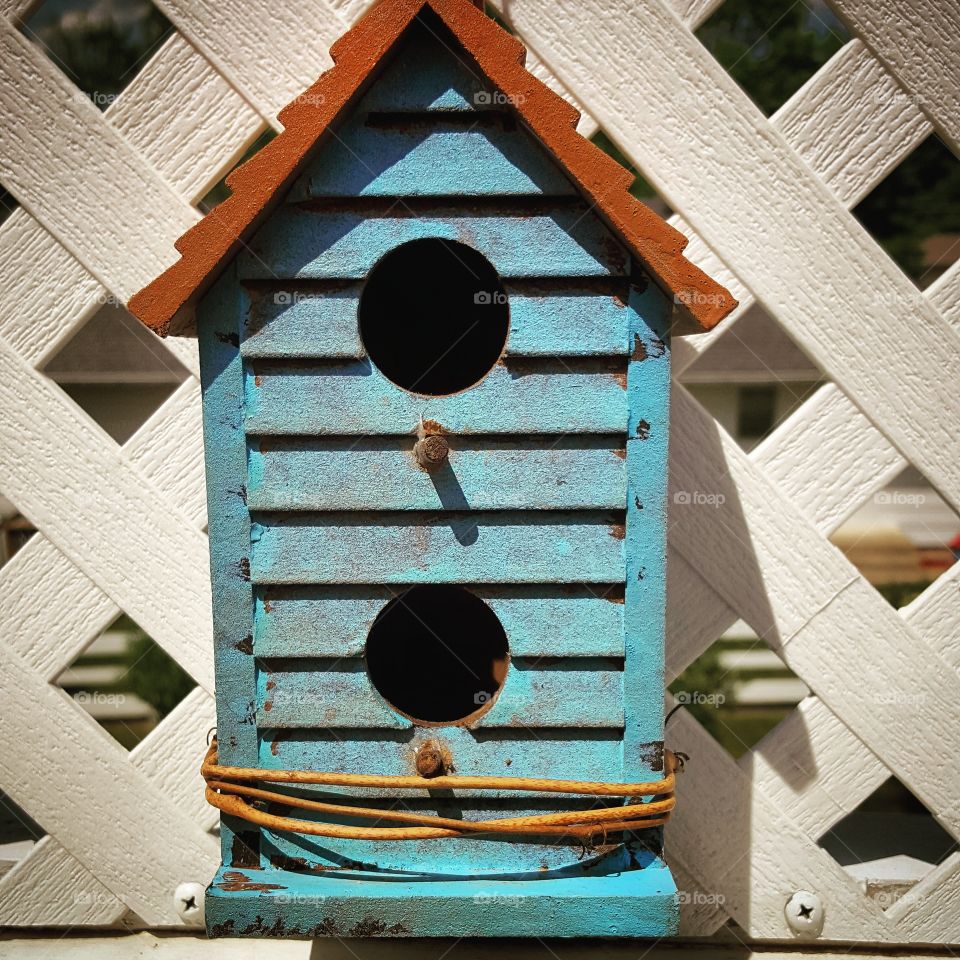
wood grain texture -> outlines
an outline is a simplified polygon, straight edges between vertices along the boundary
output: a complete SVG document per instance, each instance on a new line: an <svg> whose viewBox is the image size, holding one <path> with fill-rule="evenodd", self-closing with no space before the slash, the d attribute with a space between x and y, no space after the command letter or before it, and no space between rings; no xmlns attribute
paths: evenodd
<svg viewBox="0 0 960 960"><path fill-rule="evenodd" d="M264 663L258 677L259 695L257 713L260 727L300 729L414 728L410 720L393 710L372 686L362 660L338 659L324 662L307 659ZM618 728L623 726L623 671L608 666L581 666L581 660L566 660L561 669L524 662L511 664L501 691L478 690L476 696L496 697L490 710L469 724L471 729L515 727L530 731L539 728Z"/></svg>
<svg viewBox="0 0 960 960"><path fill-rule="evenodd" d="M508 299L510 322L506 351L508 357L541 356L616 356L628 352L629 307L625 307L626 283L613 279L600 290L565 279L504 283L504 291ZM332 284L329 289L315 289L306 284L277 281L249 291L251 302L240 352L247 358L362 358L365 354L358 327L358 312L363 283Z"/></svg>
<svg viewBox="0 0 960 960"><path fill-rule="evenodd" d="M511 655L532 658L546 656L623 657L623 599L609 586L592 584L583 586L537 587L472 586L470 591L489 604L508 635ZM368 632L379 612L400 592L400 588L373 587L266 589L259 595L255 617L253 645L257 657L307 657L361 657Z"/></svg>
<svg viewBox="0 0 960 960"><path fill-rule="evenodd" d="M439 397L426 397L399 390L367 361L316 366L258 364L247 374L246 399L246 433L256 436L304 434L345 436L413 434L422 417L439 422L447 432L455 434L527 434L620 433L627 427L627 399L621 364L600 366L600 372L583 372L568 362L529 368L500 362L480 384L462 393Z"/></svg>
<svg viewBox="0 0 960 960"><path fill-rule="evenodd" d="M357 517L341 514L272 514L255 516L251 531L250 577L254 583L291 584L354 583L408 584L427 583L619 583L624 580L621 523L617 513L607 516L588 514L476 513L449 515L397 515L386 513Z"/></svg>
<svg viewBox="0 0 960 960"><path fill-rule="evenodd" d="M872 3L861 0L838 0L834 8L854 31L867 41L877 56L911 93L956 151L960 145L960 73L952 40L960 30L960 7L954 2L887 0Z"/></svg>
<svg viewBox="0 0 960 960"><path fill-rule="evenodd" d="M203 534L134 469L111 440L55 386L24 363L10 348L0 341L0 436L21 451L22 460L0 466L0 487L76 566L87 574L159 644L211 692L213 688L206 542Z"/></svg>
<svg viewBox="0 0 960 960"><path fill-rule="evenodd" d="M412 438L387 438L375 446L368 440L334 440L322 442L301 439L252 441L248 458L248 504L252 510L376 510L621 509L626 499L625 457L611 446L611 439L574 445L568 439L546 438L541 445L523 441L452 438L447 464L429 473L415 461ZM342 478L353 478L346 489Z"/></svg>
<svg viewBox="0 0 960 960"><path fill-rule="evenodd" d="M75 88L32 43L6 22L0 22L0 102L7 120L0 138L0 179L41 223L55 231L59 242L105 286L125 299L173 258L171 240L197 219L197 213L184 202L111 126L96 106ZM136 258L127 254L133 244L137 250Z"/></svg>
<svg viewBox="0 0 960 960"><path fill-rule="evenodd" d="M237 261L242 280L364 278L378 259L399 244L423 238L441 238L464 243L486 256L501 277L560 277L624 275L628 261L624 249L584 206L559 206L545 212L497 216L471 213L467 203L461 211L424 212L412 217L400 204L378 216L357 212L327 212L290 206L279 210L257 231Z"/></svg>

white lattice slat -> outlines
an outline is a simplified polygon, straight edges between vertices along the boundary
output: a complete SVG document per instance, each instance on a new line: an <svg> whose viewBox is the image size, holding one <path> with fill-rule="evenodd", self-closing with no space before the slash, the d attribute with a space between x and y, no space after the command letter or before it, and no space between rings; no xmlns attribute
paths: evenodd
<svg viewBox="0 0 960 960"><path fill-rule="evenodd" d="M823 937L844 940L868 925L881 932L885 926L878 908L865 899L856 884L828 854L810 842L787 812L781 811L763 791L751 789L750 779L687 713L679 713L668 729L668 746L687 752L697 761L687 766L678 787L678 805L666 830L667 855L691 871L705 889L722 894L724 910L751 934L764 929L766 936L791 937L783 912L784 903L795 890L830 888L831 898ZM689 799L713 794L710 804L688 803ZM723 803L716 803L717 783L723 783ZM755 842L757 838L777 836L777 844Z"/></svg>
<svg viewBox="0 0 960 960"><path fill-rule="evenodd" d="M162 791L181 811L208 831L218 822L218 813L204 798L204 782L200 774L200 764L206 752L208 736L216 724L214 699L198 687L185 697L142 742L130 752L130 761L154 784L154 789ZM185 877L184 879L202 880L206 877Z"/></svg>
<svg viewBox="0 0 960 960"><path fill-rule="evenodd" d="M0 287L0 335L27 361L37 365L50 356L70 335L78 324L87 318L106 300L107 292L25 209L19 207L0 227L0 261L4 266L4 282Z"/></svg>
<svg viewBox="0 0 960 960"><path fill-rule="evenodd" d="M0 488L77 566L102 585L106 593L207 690L213 691L210 600L207 576L208 558L206 538L124 458L118 447L56 387L22 362L0 341L0 434L7 449L19 449L20 463L0 463Z"/></svg>
<svg viewBox="0 0 960 960"><path fill-rule="evenodd" d="M0 880L0 915L8 926L85 927L118 925L128 912L126 905L119 899L53 837L47 836L40 840L27 857Z"/></svg>
<svg viewBox="0 0 960 960"><path fill-rule="evenodd" d="M0 571L0 620L4 625L4 640L40 675L52 682L83 648L119 615L120 610L92 579L83 573L41 533L37 533ZM49 603L36 603L37 596L51 598Z"/></svg>
<svg viewBox="0 0 960 960"><path fill-rule="evenodd" d="M263 0L232 0L216 3L197 3L192 0L158 0L157 6L207 57L223 76L253 104L267 123L277 125L276 116L281 108L310 85L331 64L327 50L349 25L330 5L320 0L302 0L280 6Z"/></svg>
<svg viewBox="0 0 960 960"><path fill-rule="evenodd" d="M130 908L150 924L178 924L170 893L185 876L209 876L217 861L217 843L133 766L120 746L61 691L42 680L11 650L0 646L0 696L7 702L18 700L31 704L31 710L4 711L4 737L0 739L0 768L12 772L16 779L7 789L15 803L29 811L77 859ZM150 827L144 822L149 810Z"/></svg>
<svg viewBox="0 0 960 960"><path fill-rule="evenodd" d="M63 246L111 291L125 300L175 258L170 241L194 222L198 214L176 196L147 162L113 129L95 105L76 89L35 46L8 23L0 22L0 103L5 121L0 133L0 180L39 221L53 231Z"/></svg>
<svg viewBox="0 0 960 960"><path fill-rule="evenodd" d="M901 162L903 158L931 132L932 124L916 103L884 68L860 40L851 40L775 113L773 121L793 147L844 204L852 207Z"/></svg>
<svg viewBox="0 0 960 960"><path fill-rule="evenodd" d="M954 149L960 148L960 63L957 56L956 38L960 28L960 6L953 0L836 0L833 6L855 32L866 40L877 55L898 78L935 122L942 133L953 145Z"/></svg>
<svg viewBox="0 0 960 960"><path fill-rule="evenodd" d="M198 381L188 378L124 446L124 453L129 459L157 489L164 490L172 502L178 504L183 513L201 528L206 522L206 501L203 442L201 423L201 396Z"/></svg>
<svg viewBox="0 0 960 960"><path fill-rule="evenodd" d="M264 127L263 119L248 104L180 34L173 34L106 111L106 117L179 193L191 201L201 198L239 158L248 145Z"/></svg>

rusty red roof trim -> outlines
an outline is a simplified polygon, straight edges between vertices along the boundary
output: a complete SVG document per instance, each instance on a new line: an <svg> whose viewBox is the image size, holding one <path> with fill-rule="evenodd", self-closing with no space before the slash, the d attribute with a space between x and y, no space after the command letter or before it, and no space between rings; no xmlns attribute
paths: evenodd
<svg viewBox="0 0 960 960"><path fill-rule="evenodd" d="M293 181L310 151L355 95L414 18L422 9L432 8L495 87L507 96L522 120L572 178L597 211L657 281L706 330L714 326L738 305L729 292L681 255L688 239L628 192L633 176L604 152L576 132L577 111L524 68L526 48L467 0L383 0L330 48L334 65L278 115L285 130L226 179L232 195L179 238L175 245L182 257L130 300L129 310L160 336L190 332L192 307L199 299Z"/></svg>

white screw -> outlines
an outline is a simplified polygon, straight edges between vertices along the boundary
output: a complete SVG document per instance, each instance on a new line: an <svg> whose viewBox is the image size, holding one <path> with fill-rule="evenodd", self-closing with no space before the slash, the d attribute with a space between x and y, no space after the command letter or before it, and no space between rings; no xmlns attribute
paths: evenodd
<svg viewBox="0 0 960 960"><path fill-rule="evenodd" d="M817 938L822 931L824 920L824 909L821 899L816 894L802 890L794 893L787 902L785 908L785 916L788 926L797 937L808 938Z"/></svg>
<svg viewBox="0 0 960 960"><path fill-rule="evenodd" d="M195 882L185 882L178 885L174 894L174 903L177 913L185 924L193 926L202 926L204 922L204 907L205 885Z"/></svg>

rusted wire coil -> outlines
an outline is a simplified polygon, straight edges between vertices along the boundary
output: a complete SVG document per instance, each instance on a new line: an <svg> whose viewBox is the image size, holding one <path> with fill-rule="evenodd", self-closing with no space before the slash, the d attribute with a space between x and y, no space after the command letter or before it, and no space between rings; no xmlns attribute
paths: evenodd
<svg viewBox="0 0 960 960"><path fill-rule="evenodd" d="M271 830L347 839L392 840L419 840L499 834L564 835L586 840L611 832L649 829L666 823L674 806L676 756L665 750L665 776L659 780L635 784L560 780L541 778L460 776L446 775L429 777L276 770L222 766L218 763L217 744L214 738L200 770L206 782L205 800L223 812ZM318 801L264 789L250 783L254 782L409 790L501 790L635 799L631 802L577 811L476 821L466 821L393 809L388 810ZM272 814L252 804L259 802L339 816L366 818L404 824L396 827L354 826L321 823ZM651 798L642 803L635 798Z"/></svg>

